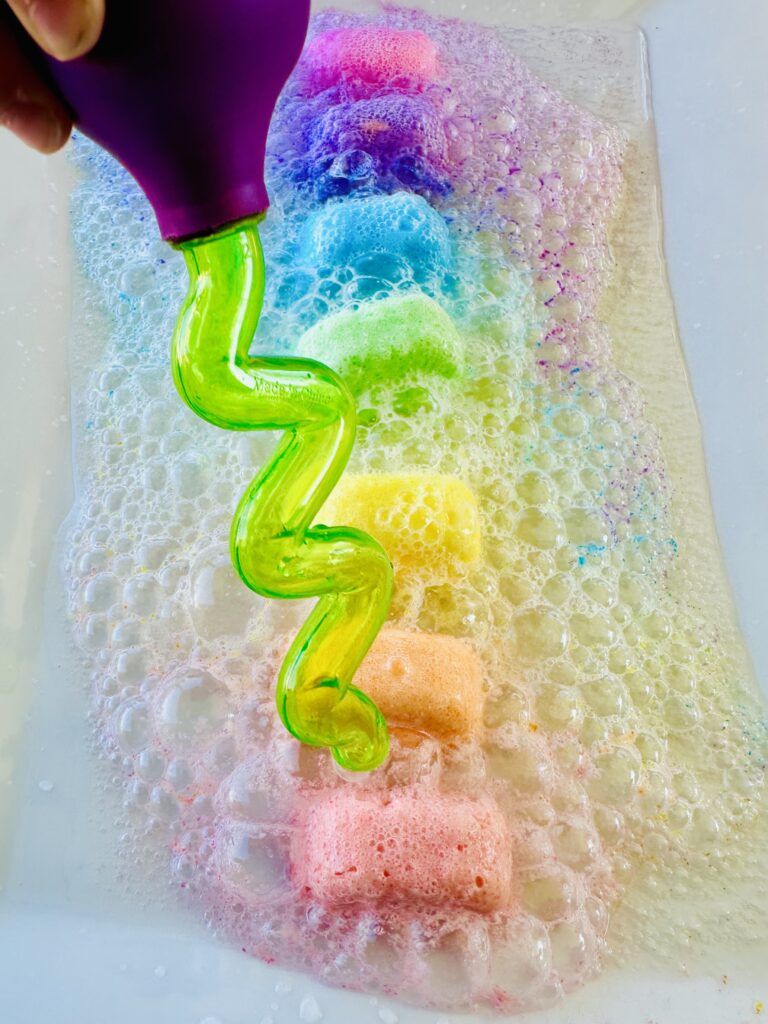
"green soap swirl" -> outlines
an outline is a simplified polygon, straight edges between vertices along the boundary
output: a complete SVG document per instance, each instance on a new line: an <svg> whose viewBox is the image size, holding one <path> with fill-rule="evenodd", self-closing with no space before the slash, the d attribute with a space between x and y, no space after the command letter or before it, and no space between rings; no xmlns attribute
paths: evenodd
<svg viewBox="0 0 768 1024"><path fill-rule="evenodd" d="M383 548L367 534L348 527L312 525L315 516L337 483L351 454L355 433L355 409L351 393L334 370L310 359L250 357L249 347L260 318L264 290L264 262L256 218L180 244L189 271L190 286L176 325L172 346L172 372L179 393L194 412L212 424L227 430L284 430L271 460L254 479L239 503L231 529L230 544L234 565L247 587L269 598L318 598L317 604L294 640L279 672L277 706L286 728L303 743L330 748L335 759L346 769L364 771L377 767L388 754L387 725L375 704L350 682L388 614L393 588L392 566Z"/></svg>

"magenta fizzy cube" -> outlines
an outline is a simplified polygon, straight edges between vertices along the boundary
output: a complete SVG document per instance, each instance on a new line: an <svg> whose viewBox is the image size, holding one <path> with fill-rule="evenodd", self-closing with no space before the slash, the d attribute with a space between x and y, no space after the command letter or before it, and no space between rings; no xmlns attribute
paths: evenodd
<svg viewBox="0 0 768 1024"><path fill-rule="evenodd" d="M361 86L380 86L398 77L407 76L426 82L436 79L438 71L438 58L434 43L421 31L400 31L384 26L365 26L330 30L315 37L307 47L302 60L301 69L307 79L306 87L313 92L319 92L341 81L357 82Z"/></svg>

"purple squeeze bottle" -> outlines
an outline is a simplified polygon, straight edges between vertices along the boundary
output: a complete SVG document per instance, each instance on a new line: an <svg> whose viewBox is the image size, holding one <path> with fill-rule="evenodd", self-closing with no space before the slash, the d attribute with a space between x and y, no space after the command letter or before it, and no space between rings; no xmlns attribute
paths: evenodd
<svg viewBox="0 0 768 1024"><path fill-rule="evenodd" d="M275 103L300 54L308 26L310 0L107 0L104 32L92 52L66 64L41 54L54 85L70 108L77 127L113 154L132 173L152 204L163 237L184 252L191 283L174 332L171 367L180 395L197 414L223 429L284 431L274 455L242 496L232 527L230 544L234 566L247 586L266 597L318 599L284 659L277 682L277 707L287 729L304 743L327 747L346 769L365 771L380 765L389 750L386 723L375 704L351 680L387 615L393 588L392 566L385 552L372 537L351 528L313 525L315 517L341 475L355 440L355 404L346 386L332 370L312 360L248 355L263 301L264 265L257 225L269 205L263 176L266 138Z"/></svg>

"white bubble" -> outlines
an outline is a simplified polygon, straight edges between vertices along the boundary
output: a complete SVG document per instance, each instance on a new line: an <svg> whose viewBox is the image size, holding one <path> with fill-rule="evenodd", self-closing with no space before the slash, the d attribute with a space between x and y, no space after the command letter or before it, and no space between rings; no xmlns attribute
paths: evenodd
<svg viewBox="0 0 768 1024"><path fill-rule="evenodd" d="M236 885L241 894L262 900L269 900L288 894L290 881L290 863L289 858L290 834L288 830L241 824L230 822L217 835L216 857L219 870L229 882Z"/></svg>
<svg viewBox="0 0 768 1024"><path fill-rule="evenodd" d="M127 581L123 589L123 600L125 605L129 610L141 615L148 615L157 611L162 597L162 590L157 580L149 574L144 574Z"/></svg>
<svg viewBox="0 0 768 1024"><path fill-rule="evenodd" d="M171 470L171 481L178 495L183 498L192 499L200 497L208 488L210 476L210 471L207 458L203 454L191 453L178 458L173 464Z"/></svg>
<svg viewBox="0 0 768 1024"><path fill-rule="evenodd" d="M301 1001L299 1007L299 1014L300 1020L306 1024L317 1024L324 1016L315 997L311 995L305 995Z"/></svg>
<svg viewBox="0 0 768 1024"><path fill-rule="evenodd" d="M118 595L118 580L113 574L104 572L98 574L86 583L83 593L83 598L86 608L96 612L105 611L114 603Z"/></svg>
<svg viewBox="0 0 768 1024"><path fill-rule="evenodd" d="M128 753L136 753L146 746L152 736L152 725L149 709L143 701L132 700L121 706L115 713L115 734L121 748Z"/></svg>
<svg viewBox="0 0 768 1024"><path fill-rule="evenodd" d="M162 685L155 712L157 723L163 734L175 742L207 743L215 736L229 715L229 692L226 686L206 670L185 668L171 675Z"/></svg>
<svg viewBox="0 0 768 1024"><path fill-rule="evenodd" d="M190 608L193 622L200 635L208 639L224 636L244 634L251 615L266 603L246 587L235 571L227 545L218 545L200 553L193 563L191 569L192 599Z"/></svg>

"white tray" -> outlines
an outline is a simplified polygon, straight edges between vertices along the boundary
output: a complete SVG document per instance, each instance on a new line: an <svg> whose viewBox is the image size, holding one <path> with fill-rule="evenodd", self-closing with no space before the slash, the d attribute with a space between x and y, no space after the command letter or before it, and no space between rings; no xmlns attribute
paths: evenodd
<svg viewBox="0 0 768 1024"><path fill-rule="evenodd" d="M335 990L251 960L208 934L199 923L172 909L139 915L110 876L119 869L106 835L84 842L78 824L110 813L108 798L98 805L82 713L62 700L35 707L36 679L57 671L66 643L41 651L43 593L53 537L71 502L66 339L68 335L67 197L65 164L60 156L54 169L3 133L0 137L0 408L2 459L0 506L0 1021L7 1024L283 1024L319 1019L336 1024L447 1024L448 1016ZM716 521L743 628L760 680L768 684L768 632L765 628L768 545L763 538L768 511L768 354L765 330L764 240L768 235L768 137L765 132L768 86L765 62L768 16L765 0L655 0L635 12L647 34L661 166L667 259L684 347L702 422ZM603 977L553 1010L524 1018L532 1024L648 1024L719 1024L755 1020L758 1002L768 1003L768 966L724 961L710 977L668 973L621 972ZM613 0L583 0L582 9L609 9Z"/></svg>

